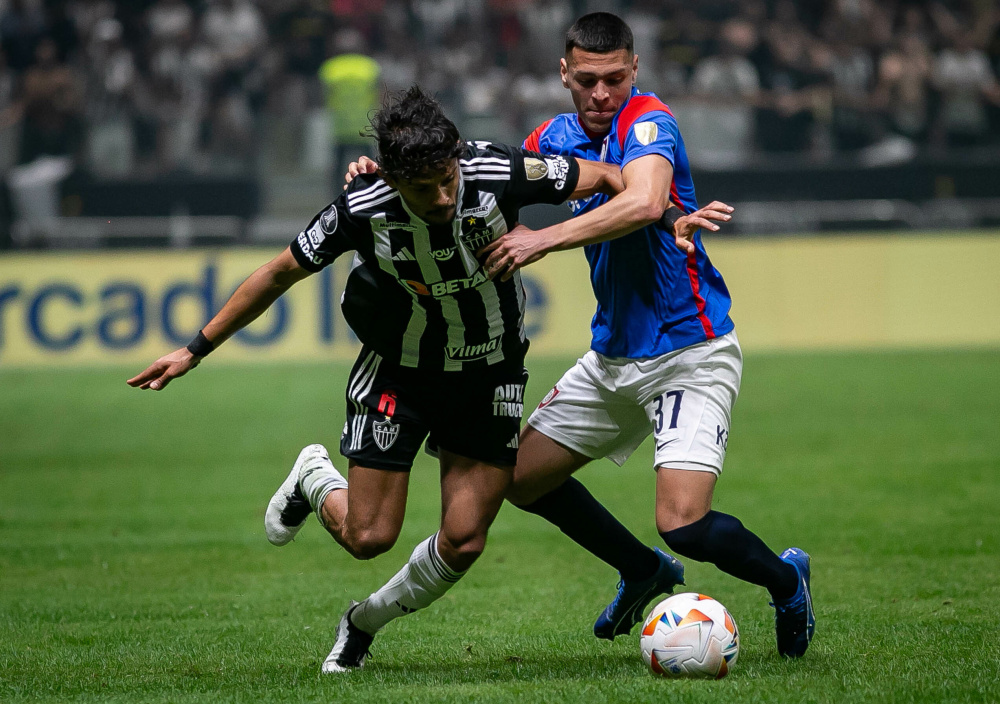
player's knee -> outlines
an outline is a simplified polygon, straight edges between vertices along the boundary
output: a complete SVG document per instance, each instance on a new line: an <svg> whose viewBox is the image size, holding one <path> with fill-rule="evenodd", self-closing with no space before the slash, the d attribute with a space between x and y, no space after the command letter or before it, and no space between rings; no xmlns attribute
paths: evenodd
<svg viewBox="0 0 1000 704"><path fill-rule="evenodd" d="M395 544L397 535L374 529L356 531L350 537L346 546L351 555L357 559L364 560L372 559L390 550Z"/></svg>
<svg viewBox="0 0 1000 704"><path fill-rule="evenodd" d="M463 571L473 564L485 550L487 535L486 530L471 530L457 532L439 533L438 550L445 562L458 571Z"/></svg>
<svg viewBox="0 0 1000 704"><path fill-rule="evenodd" d="M518 483L515 476L515 481L509 486L505 497L508 502L522 509L526 509L540 498L541 493L528 482Z"/></svg>

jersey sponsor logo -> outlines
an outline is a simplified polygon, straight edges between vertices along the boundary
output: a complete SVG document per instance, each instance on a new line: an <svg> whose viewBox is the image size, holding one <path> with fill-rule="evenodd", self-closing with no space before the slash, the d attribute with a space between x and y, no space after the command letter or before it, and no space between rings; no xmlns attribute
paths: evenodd
<svg viewBox="0 0 1000 704"><path fill-rule="evenodd" d="M323 262L316 252L314 247L311 241L311 237L305 232L303 232L298 235L297 242L302 253L315 265L321 265Z"/></svg>
<svg viewBox="0 0 1000 704"><path fill-rule="evenodd" d="M392 256L392 261L415 261L414 255L404 245L397 253Z"/></svg>
<svg viewBox="0 0 1000 704"><path fill-rule="evenodd" d="M490 243L494 238L494 231L487 223L485 217L475 216L467 216L462 218L461 224L462 234L460 238L462 242L470 251L475 252L484 246Z"/></svg>
<svg viewBox="0 0 1000 704"><path fill-rule="evenodd" d="M446 261L452 258L457 248L454 247L444 249L432 250L430 253L432 257L437 261Z"/></svg>
<svg viewBox="0 0 1000 704"><path fill-rule="evenodd" d="M496 387L494 397L493 406L494 416L501 417L510 417L521 418L523 414L523 400L524 384L505 384Z"/></svg>
<svg viewBox="0 0 1000 704"><path fill-rule="evenodd" d="M319 222L324 233L329 234L333 234L336 230L338 222L338 213L336 207L331 207L321 215Z"/></svg>
<svg viewBox="0 0 1000 704"><path fill-rule="evenodd" d="M634 125L633 130L638 141L645 146L650 144L655 141L658 135L658 127L656 123L647 121Z"/></svg>
<svg viewBox="0 0 1000 704"><path fill-rule="evenodd" d="M483 271L479 268L472 277L442 281L429 284L414 280L399 279L400 283L409 290L419 295L430 296L437 298L451 296L466 290L477 288L489 280Z"/></svg>
<svg viewBox="0 0 1000 704"><path fill-rule="evenodd" d="M381 396L377 407L379 412L384 414L388 418L394 415L396 406L397 394L395 391L384 391Z"/></svg>
<svg viewBox="0 0 1000 704"><path fill-rule="evenodd" d="M370 218L370 223L373 231L380 231L396 229L411 232L416 232L418 228L414 225L408 222L392 221L382 217Z"/></svg>
<svg viewBox="0 0 1000 704"><path fill-rule="evenodd" d="M561 391L555 385L545 396L542 400L538 405L539 409L546 407Z"/></svg>
<svg viewBox="0 0 1000 704"><path fill-rule="evenodd" d="M384 452L391 448L399 436L400 426L391 420L396 408L397 393L393 391L384 391L381 396L377 407L379 412L383 413L385 417L382 421L375 421L372 427L373 437L377 446Z"/></svg>
<svg viewBox="0 0 1000 704"><path fill-rule="evenodd" d="M501 338L497 337L491 339L487 342L476 345L471 345L459 347L453 346L447 346L445 350L447 357L454 361L470 361L483 358L487 356L499 348Z"/></svg>
<svg viewBox="0 0 1000 704"><path fill-rule="evenodd" d="M566 179L569 173L569 164L567 160L561 156L555 157L547 157L545 161L547 168L549 179L556 181L555 186L557 190L562 190L566 184Z"/></svg>
<svg viewBox="0 0 1000 704"><path fill-rule="evenodd" d="M492 209L492 205L483 205L476 207L462 210L459 217L474 216L479 216L488 214Z"/></svg>
<svg viewBox="0 0 1000 704"><path fill-rule="evenodd" d="M542 160L530 157L524 158L524 164L527 180L532 181L543 179L547 174L548 170L546 163Z"/></svg>

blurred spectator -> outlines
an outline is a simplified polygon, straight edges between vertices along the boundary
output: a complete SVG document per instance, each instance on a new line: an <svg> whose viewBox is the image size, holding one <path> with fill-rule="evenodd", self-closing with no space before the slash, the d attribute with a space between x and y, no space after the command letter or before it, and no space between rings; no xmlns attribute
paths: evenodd
<svg viewBox="0 0 1000 704"><path fill-rule="evenodd" d="M733 19L723 24L719 41L719 53L701 59L695 68L690 85L690 93L703 104L704 109L699 110L697 116L690 116L688 132L692 150L703 152L703 159L730 166L745 163L752 153L754 126L754 106L758 103L759 81L757 69L746 56L757 47L758 39L755 27L747 20ZM691 128L696 130L697 137L691 136Z"/></svg>
<svg viewBox="0 0 1000 704"><path fill-rule="evenodd" d="M521 126L521 131L526 137L535 126L557 114L572 109L571 97L563 85L558 70L554 67L529 60L527 56L523 56L515 67L517 75L510 87L510 95L513 101L504 105L505 110L514 111Z"/></svg>
<svg viewBox="0 0 1000 704"><path fill-rule="evenodd" d="M346 30L339 33L335 40L336 55L324 62L320 67L319 76L324 88L326 106L330 122L334 151L333 167L334 181L339 183L348 163L370 150L370 140L362 134L369 124L369 113L377 109L380 103L379 78L380 72L378 63L366 54L363 37L356 31Z"/></svg>
<svg viewBox="0 0 1000 704"><path fill-rule="evenodd" d="M846 152L865 160L892 138L915 149L1000 143L1000 6L996 2L833 0L418 0L0 0L0 138L10 141L24 128L24 159L44 148L75 152L86 141L87 165L97 171L122 175L136 168L153 173L177 169L249 169L276 154L332 153L324 146L332 139L340 142L339 161L365 144L359 134L382 89L399 90L418 82L437 95L462 126L486 137L523 136L542 119L571 108L557 72L564 32L576 17L590 11L615 11L631 25L640 62L638 85L673 104L687 134L695 163L740 163L757 152L806 153L815 158ZM56 45L56 57L41 63L35 50L46 36ZM21 119L29 105L42 122ZM51 87L61 81L69 88L64 97ZM341 38L336 52L328 51L333 37Z"/></svg>
<svg viewBox="0 0 1000 704"><path fill-rule="evenodd" d="M19 163L28 163L43 155L66 156L74 155L80 147L82 124L81 120L80 81L67 64L59 62L57 46L53 40L45 38L38 43L36 50L36 63L25 72L21 99L22 131Z"/></svg>
<svg viewBox="0 0 1000 704"><path fill-rule="evenodd" d="M897 46L883 54L879 62L878 79L874 94L874 102L882 112L891 131L918 143L926 141L929 124L930 104L930 84L933 57L918 34L907 34L900 39Z"/></svg>
<svg viewBox="0 0 1000 704"><path fill-rule="evenodd" d="M863 148L871 142L874 134L874 125L870 95L874 77L874 68L872 60L867 50L843 37L838 37L832 43L833 50L830 68L833 91L833 115L832 128L835 145L838 149L847 151Z"/></svg>
<svg viewBox="0 0 1000 704"><path fill-rule="evenodd" d="M757 117L757 144L763 151L782 153L812 151L817 107L827 102L829 83L823 69L829 57L822 46L813 46L805 34L793 27L787 34L771 33L766 67L761 80L762 92Z"/></svg>
<svg viewBox="0 0 1000 704"><path fill-rule="evenodd" d="M6 57L7 63L14 71L23 71L34 62L36 55L36 48L46 29L44 15L39 8L30 5L24 0L10 0L0 18L0 42Z"/></svg>
<svg viewBox="0 0 1000 704"><path fill-rule="evenodd" d="M258 9L248 0L210 0L210 4L202 19L201 31L205 39L219 54L226 69L244 70L248 68L252 59L264 49L266 37L266 33L262 17Z"/></svg>
<svg viewBox="0 0 1000 704"><path fill-rule="evenodd" d="M934 86L940 91L942 101L936 135L939 143L943 141L949 146L973 146L983 143L987 137L989 127L985 104L986 99L995 105L1000 104L1000 90L985 53L974 46L971 33L962 30L956 34L953 46L943 49L938 56L933 69Z"/></svg>
<svg viewBox="0 0 1000 704"><path fill-rule="evenodd" d="M151 37L154 41L161 42L176 41L192 33L194 18L194 14L190 6L182 0L156 0L147 12L146 23Z"/></svg>
<svg viewBox="0 0 1000 704"><path fill-rule="evenodd" d="M518 12L518 17L521 23L523 33L522 46L528 60L543 70L556 71L564 54L564 44L563 39L566 31L576 18L569 3L558 0L535 0L535 2L523 4Z"/></svg>
<svg viewBox="0 0 1000 704"><path fill-rule="evenodd" d="M375 58L380 68L381 79L386 91L398 91L407 89L418 81L421 59L417 46L404 34L393 32L386 34L386 46L384 50L376 55Z"/></svg>

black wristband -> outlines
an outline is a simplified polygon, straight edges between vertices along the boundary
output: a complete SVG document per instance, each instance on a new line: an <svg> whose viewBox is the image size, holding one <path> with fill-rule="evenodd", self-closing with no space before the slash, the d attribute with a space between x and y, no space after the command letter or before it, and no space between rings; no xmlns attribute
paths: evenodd
<svg viewBox="0 0 1000 704"><path fill-rule="evenodd" d="M675 222L687 214L682 209L672 204L664 211L664 212L659 221L659 225L666 229L672 234L676 234L675 229Z"/></svg>
<svg viewBox="0 0 1000 704"><path fill-rule="evenodd" d="M206 338L202 331L199 332L192 342L187 345L187 348L193 355L203 357L208 355L215 348L212 342Z"/></svg>

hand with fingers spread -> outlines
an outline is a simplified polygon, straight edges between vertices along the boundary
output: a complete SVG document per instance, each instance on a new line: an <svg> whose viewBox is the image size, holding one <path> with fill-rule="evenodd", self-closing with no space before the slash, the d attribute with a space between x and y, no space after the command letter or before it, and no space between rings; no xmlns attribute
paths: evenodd
<svg viewBox="0 0 1000 704"><path fill-rule="evenodd" d="M150 389L158 391L166 387L172 379L180 377L184 375L199 364L203 357L192 354L187 347L183 347L160 358L141 373L127 381L127 385L145 390Z"/></svg>
<svg viewBox="0 0 1000 704"><path fill-rule="evenodd" d="M346 190L347 186L357 176L361 174L374 174L378 168L378 163L366 156L360 156L357 162L351 162L348 168L348 172L345 176L345 184L343 188Z"/></svg>
<svg viewBox="0 0 1000 704"><path fill-rule="evenodd" d="M518 269L538 261L548 253L544 241L537 232L519 224L511 230L476 252L478 256L488 255L484 264L484 270L490 279L500 276L503 281L509 280Z"/></svg>
<svg viewBox="0 0 1000 704"><path fill-rule="evenodd" d="M708 205L687 215L683 215L673 221L673 231L677 247L689 254L695 252L695 246L692 239L696 231L703 228L714 232L719 230L719 226L712 221L725 222L731 221L731 214L735 208L719 201L714 201ZM669 219L671 212L677 207L672 205L665 213L665 219Z"/></svg>

